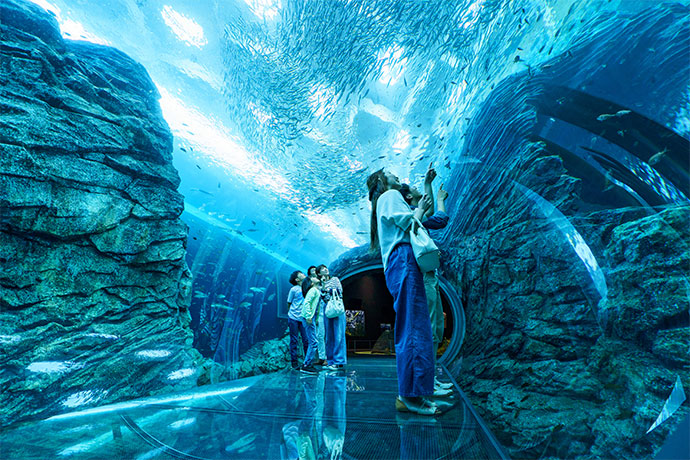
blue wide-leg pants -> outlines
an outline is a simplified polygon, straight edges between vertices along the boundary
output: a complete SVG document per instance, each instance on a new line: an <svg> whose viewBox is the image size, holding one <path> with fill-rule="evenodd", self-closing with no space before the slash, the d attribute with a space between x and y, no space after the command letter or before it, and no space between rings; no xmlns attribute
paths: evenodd
<svg viewBox="0 0 690 460"><path fill-rule="evenodd" d="M395 330L394 335L399 395L405 397L430 396L434 391L434 368L432 335L423 277L417 265L411 246L406 243L400 243L390 254L385 274L386 284L394 299L394 308L396 312Z"/></svg>
<svg viewBox="0 0 690 460"><path fill-rule="evenodd" d="M347 349L345 327L346 329L346 316L343 312L343 314L334 318L329 318L324 315L326 342L326 354L329 365L347 365Z"/></svg>

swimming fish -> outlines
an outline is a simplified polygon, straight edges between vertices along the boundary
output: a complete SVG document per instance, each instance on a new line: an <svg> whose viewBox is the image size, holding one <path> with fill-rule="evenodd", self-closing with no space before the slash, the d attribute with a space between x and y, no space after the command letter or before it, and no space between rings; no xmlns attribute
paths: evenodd
<svg viewBox="0 0 690 460"><path fill-rule="evenodd" d="M621 110L613 114L602 114L597 117L598 122L599 121L604 121L610 118L617 117L621 117L630 113L632 112L629 110Z"/></svg>
<svg viewBox="0 0 690 460"><path fill-rule="evenodd" d="M211 196L213 196L213 194L209 192L202 189L196 188L191 188L190 191L203 193L204 194Z"/></svg>
<svg viewBox="0 0 690 460"><path fill-rule="evenodd" d="M653 165L657 164L660 160L661 161L667 152L667 148L664 148L662 151L658 152L648 159L648 164Z"/></svg>
<svg viewBox="0 0 690 460"><path fill-rule="evenodd" d="M251 287L250 290L251 291L255 293L264 293L266 289L267 288L263 288Z"/></svg>
<svg viewBox="0 0 690 460"><path fill-rule="evenodd" d="M271 294L267 299L267 301L271 301L275 298L275 294Z"/></svg>

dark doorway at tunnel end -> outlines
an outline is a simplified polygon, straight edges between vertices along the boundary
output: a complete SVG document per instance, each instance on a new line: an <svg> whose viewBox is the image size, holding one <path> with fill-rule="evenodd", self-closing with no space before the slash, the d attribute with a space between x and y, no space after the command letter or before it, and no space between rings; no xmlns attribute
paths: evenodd
<svg viewBox="0 0 690 460"><path fill-rule="evenodd" d="M344 291L343 297L348 318L347 333L348 353L363 354L394 354L394 339L395 311L393 305L393 299L387 288L382 266L375 264L340 275ZM457 294L448 291L453 289L445 280L440 280L440 289L445 320L444 341L439 350L439 362L446 361L456 355L460 348L464 334L464 313Z"/></svg>

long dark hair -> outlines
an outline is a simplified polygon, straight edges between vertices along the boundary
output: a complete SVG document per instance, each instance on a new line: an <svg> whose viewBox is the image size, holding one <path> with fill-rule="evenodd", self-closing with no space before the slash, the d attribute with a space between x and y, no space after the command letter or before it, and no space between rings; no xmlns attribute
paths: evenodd
<svg viewBox="0 0 690 460"><path fill-rule="evenodd" d="M377 224L377 216L376 211L378 198L387 190L387 181L383 169L380 169L369 176L367 180L367 185L369 193L369 199L372 204L372 208L370 224L370 251L376 251L379 247Z"/></svg>
<svg viewBox="0 0 690 460"><path fill-rule="evenodd" d="M310 277L308 275L307 278L301 283L301 287L302 293L305 298L309 290L312 286L312 282Z"/></svg>

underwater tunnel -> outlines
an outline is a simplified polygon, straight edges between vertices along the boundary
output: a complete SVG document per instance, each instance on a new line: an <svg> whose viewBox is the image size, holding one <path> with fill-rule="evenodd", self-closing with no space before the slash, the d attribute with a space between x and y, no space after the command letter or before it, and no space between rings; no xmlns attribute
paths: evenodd
<svg viewBox="0 0 690 460"><path fill-rule="evenodd" d="M690 85L690 0L431 0L427 1L307 0L0 0L0 457L11 459L594 459L690 459ZM402 328L380 251L370 251L371 204L366 179L381 168L422 191L431 167L432 212L445 210L448 224L427 233L439 248L440 346L430 373L446 387L428 400L441 413L417 414L398 397L403 348L396 343L396 328ZM342 282L344 367L293 368L290 340L290 275L323 264ZM295 357L306 359L299 340ZM420 269L409 264L408 280Z"/></svg>

